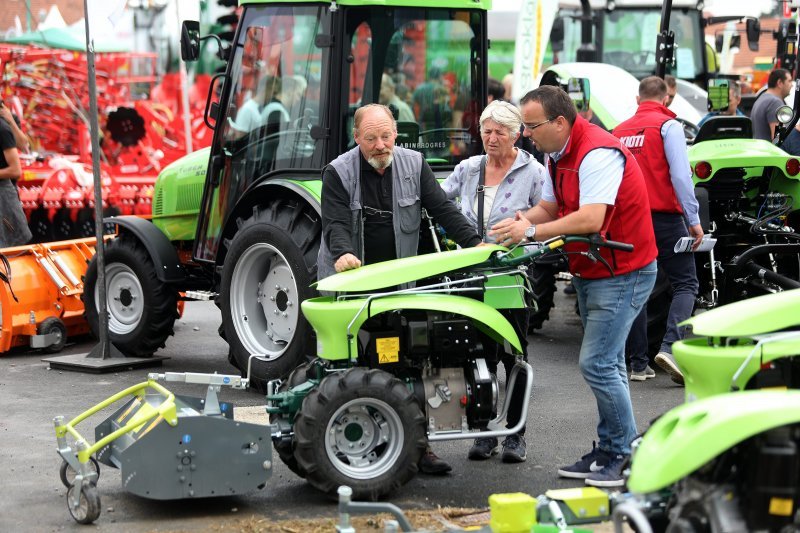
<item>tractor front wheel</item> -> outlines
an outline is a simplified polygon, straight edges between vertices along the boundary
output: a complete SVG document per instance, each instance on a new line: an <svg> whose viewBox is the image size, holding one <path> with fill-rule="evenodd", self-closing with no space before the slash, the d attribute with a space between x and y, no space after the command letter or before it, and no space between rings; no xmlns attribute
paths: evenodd
<svg viewBox="0 0 800 533"><path fill-rule="evenodd" d="M164 345L167 338L174 333L173 327L177 314L177 292L157 277L153 260L142 244L134 237L123 235L108 243L105 251L108 323L110 339L121 352L130 357L148 357ZM99 292L97 288L98 273L96 258L90 262L85 278L84 301L87 320L94 335L99 336Z"/></svg>
<svg viewBox="0 0 800 533"><path fill-rule="evenodd" d="M345 485L353 488L353 500L376 500L399 488L412 479L418 470L417 464L426 447L425 417L413 395L401 381L385 371L356 367L345 372L328 375L305 399L294 423L295 439L294 454L299 467L306 472L306 478L313 486L335 499L338 486Z"/></svg>

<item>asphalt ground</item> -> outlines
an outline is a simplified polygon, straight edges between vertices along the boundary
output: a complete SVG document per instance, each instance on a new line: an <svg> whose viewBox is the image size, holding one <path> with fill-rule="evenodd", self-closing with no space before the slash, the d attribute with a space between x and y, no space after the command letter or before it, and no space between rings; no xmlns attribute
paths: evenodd
<svg viewBox="0 0 800 533"><path fill-rule="evenodd" d="M151 501L123 491L118 470L103 467L98 485L103 511L94 526L78 526L71 518L66 507L66 493L58 474L61 460L57 453L52 419L58 414L71 418L118 391L145 380L148 368L100 375L48 369L41 353L18 351L0 357L0 463L6 479L0 503L0 532L86 530L131 532L146 531L214 531L253 515L263 524L275 520L336 516L336 506L286 468L275 455L274 473L263 490L242 496L167 502ZM539 333L530 336L529 359L535 371L533 396L529 410L527 436L528 460L521 464L503 464L497 456L485 462L468 461L467 454L471 441L452 441L434 444L434 451L454 467L447 476L418 476L387 500L405 509L434 509L440 506L483 508L492 493L523 492L536 496L549 489L580 486L580 482L558 479L556 467L570 463L592 448L597 416L593 396L578 372L577 362L582 333L573 298L559 290L551 319ZM235 373L227 362L227 346L216 334L221 314L211 302L190 302L161 354L169 357L158 371ZM638 428L642 432L653 418L682 402L683 389L673 384L666 374L657 369L657 377L646 382L631 382L631 392ZM219 398L241 408L264 405L263 397L252 392L223 389ZM204 397L204 387L170 383L166 386L177 393ZM85 338L65 347L64 354L88 352L95 342ZM102 418L93 418L81 425L90 435Z"/></svg>

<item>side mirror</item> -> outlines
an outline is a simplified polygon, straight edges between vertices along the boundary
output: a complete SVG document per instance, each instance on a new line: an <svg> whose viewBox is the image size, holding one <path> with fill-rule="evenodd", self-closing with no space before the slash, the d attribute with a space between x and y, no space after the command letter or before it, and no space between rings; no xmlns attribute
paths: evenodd
<svg viewBox="0 0 800 533"><path fill-rule="evenodd" d="M550 41L552 52L561 52L564 48L564 38L565 34L564 21L563 17L557 16L553 22L550 37Z"/></svg>
<svg viewBox="0 0 800 533"><path fill-rule="evenodd" d="M590 98L590 82L588 78L570 78L567 82L565 90L573 101L578 111L584 111L589 108Z"/></svg>
<svg viewBox="0 0 800 533"><path fill-rule="evenodd" d="M748 44L749 50L754 52L759 50L760 28L760 20L753 18L748 18L746 21L746 33Z"/></svg>
<svg viewBox="0 0 800 533"><path fill-rule="evenodd" d="M181 45L181 59L186 62L195 61L199 58L200 42L200 27L198 21L186 20L182 23L180 46Z"/></svg>
<svg viewBox="0 0 800 533"><path fill-rule="evenodd" d="M709 80L708 93L708 98L707 107L709 112L715 112L727 110L730 104L729 91L730 83L728 79L721 79L718 78Z"/></svg>

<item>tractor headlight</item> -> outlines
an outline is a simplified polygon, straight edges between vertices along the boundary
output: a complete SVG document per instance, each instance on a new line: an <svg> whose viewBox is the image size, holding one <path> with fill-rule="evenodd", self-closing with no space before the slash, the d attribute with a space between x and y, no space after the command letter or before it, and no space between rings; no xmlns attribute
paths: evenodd
<svg viewBox="0 0 800 533"><path fill-rule="evenodd" d="M776 113L776 117L779 123L783 125L787 124L791 121L793 113L792 108L787 105L779 107Z"/></svg>

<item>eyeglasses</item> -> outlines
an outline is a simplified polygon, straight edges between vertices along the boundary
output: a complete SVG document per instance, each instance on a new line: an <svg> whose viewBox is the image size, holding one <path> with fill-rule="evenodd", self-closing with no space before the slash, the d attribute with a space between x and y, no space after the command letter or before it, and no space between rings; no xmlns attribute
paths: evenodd
<svg viewBox="0 0 800 533"><path fill-rule="evenodd" d="M531 130L531 131L543 125L553 121L555 118L553 119L549 119L545 121L535 124L529 124L525 123L524 126L527 130Z"/></svg>

